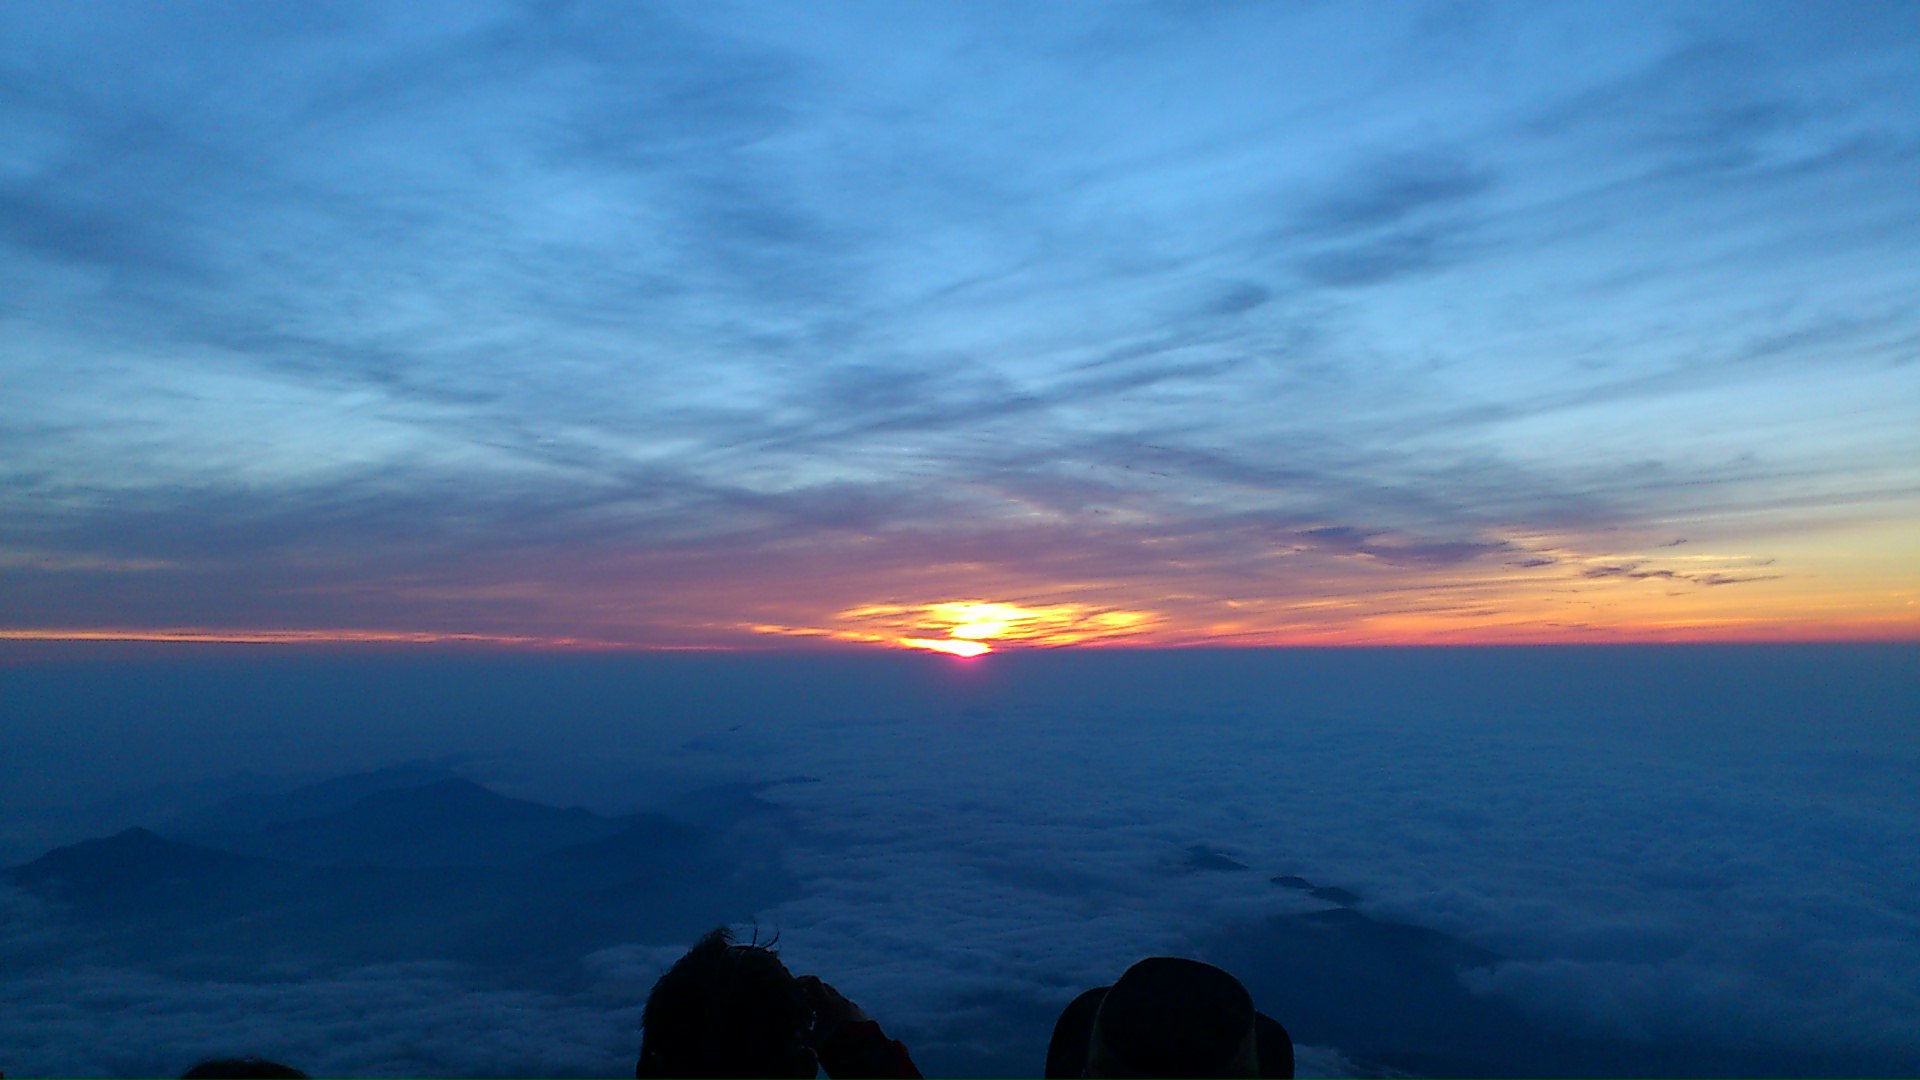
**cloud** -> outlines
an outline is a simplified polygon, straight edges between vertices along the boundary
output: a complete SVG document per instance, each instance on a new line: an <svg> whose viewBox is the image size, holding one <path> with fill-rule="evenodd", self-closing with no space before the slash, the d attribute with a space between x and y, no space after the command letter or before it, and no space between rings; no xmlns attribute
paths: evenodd
<svg viewBox="0 0 1920 1080"><path fill-rule="evenodd" d="M1783 90L1770 85L1761 74L1766 60L1752 48L1725 42L1696 41L1679 47L1629 75L1559 104L1534 121L1539 132L1558 135L1581 129L1604 138L1618 139L1652 164L1651 174L1667 178L1688 177L1752 168L1768 161L1767 144L1779 133L1804 126L1811 117Z"/></svg>
<svg viewBox="0 0 1920 1080"><path fill-rule="evenodd" d="M1501 541L1410 542L1375 531L1367 531L1348 526L1323 526L1294 532L1290 538L1306 546L1339 554L1361 555L1394 566L1453 566L1506 550L1510 545Z"/></svg>
<svg viewBox="0 0 1920 1080"><path fill-rule="evenodd" d="M1341 236L1401 225L1413 218L1453 208L1483 196L1495 188L1496 178L1489 168L1472 164L1457 154L1433 153L1425 155L1404 154L1353 166L1331 194L1308 206L1300 218L1299 229L1310 234Z"/></svg>
<svg viewBox="0 0 1920 1080"><path fill-rule="evenodd" d="M1456 154L1400 155L1351 166L1333 187L1334 193L1304 207L1295 223L1281 233L1281 243L1306 249L1292 261L1306 282L1318 287L1347 288L1375 285L1432 271L1463 260L1472 249L1473 205L1497 187L1491 169L1469 164Z"/></svg>
<svg viewBox="0 0 1920 1080"><path fill-rule="evenodd" d="M175 1075L208 1058L257 1055L284 1062L316 1076L456 1076L521 1074L604 1077L630 1071L638 1050L638 1002L568 1002L543 994L489 988L473 974L447 965L397 964L293 981L272 977L233 982L172 980L135 971L94 968L0 980L7 1018L0 1026L8 1046L8 1069L27 1074L54 1073L79 1076Z"/></svg>
<svg viewBox="0 0 1920 1080"><path fill-rule="evenodd" d="M455 749L421 699L460 709L475 768L505 767L519 791L562 802L591 787L613 812L696 805L675 795L705 776L819 778L754 790L786 815L784 853L803 891L761 917L796 970L816 971L868 1007L932 1071L1031 1070L1059 1007L1144 954L1192 952L1234 929L1327 906L1268 879L1289 874L1354 893L1365 916L1428 928L1502 960L1463 985L1550 1035L1679 1055L1695 1071L1769 1052L1817 1071L1907 1071L1919 928L1901 890L1914 874L1912 748L1897 737L1904 650L1682 649L1005 653L966 666L942 657L754 657L487 661L480 685L469 661L417 662L408 675L372 658L261 670L229 688L268 714L324 685L332 699L378 685L358 726L320 710L298 727L351 733L356 754L420 742ZM632 1054L634 1008L679 947L620 945L585 956L580 985L526 987L513 972L428 966L207 976L207 982L49 967L6 973L20 1071L127 1073L179 1068L173 1057L272 1049L322 1072L465 1074L505 1069L604 1074ZM306 763L320 747L233 737L190 709L203 695L133 682L125 690L170 711L149 771L203 744ZM1299 1039L1351 1058L1379 1049L1304 1030ZM31 719L13 738L72 742L74 730ZM1250 868L1187 870L1197 848ZM72 716L74 699L42 689L33 698ZM1812 741L1804 717L1841 716ZM1243 936L1238 962L1267 962ZM46 917L22 908L10 928Z"/></svg>
<svg viewBox="0 0 1920 1080"><path fill-rule="evenodd" d="M316 1075L387 1076L453 1076L530 1073L570 1076L615 1076L637 1056L639 1008L650 954L638 948L620 949L620 962L589 957L592 985L566 998L542 991L501 989L491 974L449 963L403 962L336 970L271 959L247 970L190 979L88 963L85 935L74 931L59 909L10 888L0 888L0 943L7 959L0 975L0 1033L9 1072L84 1076L177 1075L199 1060L254 1055L283 1061ZM219 970L219 960L203 956L196 966Z"/></svg>
<svg viewBox="0 0 1920 1080"><path fill-rule="evenodd" d="M1234 10L1191 21L1131 10L1038 25L993 8L960 19L866 13L776 30L689 5L615 14L566 7L476 8L397 23L360 8L228 22L186 9L125 16L100 35L80 15L8 13L0 193L0 305L8 321L8 402L0 408L0 544L52 560L7 568L22 609L44 623L329 621L374 596L442 598L390 614L405 627L498 631L546 601L554 618L601 622L551 570L630 553L633 565L687 567L689 542L792 583L790 552L868 559L866 541L939 542L955 566L1017 564L1044 523L1041 558L1137 583L1136 608L1174 591L1237 600L1259 555L1252 517L1281 529L1374 529L1403 543L1361 556L1415 575L1467 567L1515 534L1693 532L1737 508L1766 523L1834 522L1842 512L1782 498L1784 476L1896 517L1911 480L1883 366L1913 351L1903 280L1889 274L1910 213L1911 119L1883 41L1792 10L1741 24L1638 15L1592 36L1582 16L1466 19L1418 8L1363 28L1347 13ZM165 562L117 610L80 561ZM1540 34L1592 46L1594 63L1541 62ZM1843 433L1821 420L1755 442L1817 400L1809 415L1866 417ZM1434 57L1512 55L1501 80ZM677 617L645 615L625 629L634 638L672 635ZM743 607L713 622L817 622ZM680 644L706 642L708 630L679 620Z"/></svg>
<svg viewBox="0 0 1920 1080"><path fill-rule="evenodd" d="M1298 266L1306 279L1317 285L1333 287L1353 287L1373 285L1435 269L1454 260L1442 252L1442 238L1431 232L1399 234L1323 250L1302 258Z"/></svg>
<svg viewBox="0 0 1920 1080"><path fill-rule="evenodd" d="M1635 580L1661 579L1712 587L1760 581L1778 580L1782 575L1729 572L1720 570L1704 571L1660 567L1648 568L1641 562L1603 563L1585 566L1579 573L1579 577L1590 580L1620 579ZM1732 566L1768 566L1773 560L1756 560L1734 557L1697 556L1698 560L1715 561ZM1664 548L1675 546L1670 543L1657 546Z"/></svg>
<svg viewBox="0 0 1920 1080"><path fill-rule="evenodd" d="M1382 691L1325 712L1328 684L1293 676L1270 705L1252 685L1214 677L1206 706L1189 691L1197 672L1163 683L1138 670L1142 657L1097 658L1056 701L1002 697L983 683L929 710L884 706L823 742L800 727L757 750L824 780L777 796L834 843L794 851L811 893L776 913L793 963L822 969L859 999L885 1000L917 1039L948 1040L944 1001L973 987L1057 1005L1145 952L1182 950L1189 934L1297 901L1266 883L1268 873L1293 870L1356 887L1372 912L1441 927L1519 958L1473 987L1529 1001L1542 1023L1616 1038L1669 1037L1690 1024L1731 1046L1767 1029L1782 1047L1847 1052L1860 1015L1876 1016L1874 1046L1899 1054L1901 994L1874 971L1811 959L1859 934L1913 941L1910 920L1881 907L1888 881L1868 870L1893 849L1897 808L1854 805L1824 842L1794 824L1817 793L1810 773L1763 791L1708 777L1695 755L1625 770L1637 742L1567 753L1577 715L1522 736L1474 715L1465 700L1426 704ZM1535 957L1546 954L1597 981L1581 1004L1526 992ZM1259 873L1168 877L1165 870L1198 844L1227 852ZM1844 970L1857 999L1801 1000L1797 956L1827 975ZM1629 994L1610 1007L1612 973L1691 987L1689 999ZM1731 709L1719 675L1668 708ZM1507 677L1461 672L1459 686L1484 685L1489 706L1516 689ZM1287 717L1318 716L1333 728L1269 727ZM1616 1009L1596 1028L1578 1009ZM1563 853L1550 872L1536 858L1547 847ZM1644 692L1661 697L1664 676L1649 676ZM1740 1010L1757 993L1779 1006ZM1778 702L1781 723L1804 706ZM992 681L991 665L967 670Z"/></svg>
<svg viewBox="0 0 1920 1080"><path fill-rule="evenodd" d="M1742 576L1717 573L1710 573L1692 578L1696 583L1708 586L1718 586L1759 581L1778 580L1782 575L1746 575Z"/></svg>
<svg viewBox="0 0 1920 1080"><path fill-rule="evenodd" d="M0 885L0 933L0 945L5 945L6 955L18 962L29 962L54 953L65 943L52 925L52 914L42 900L10 886Z"/></svg>
<svg viewBox="0 0 1920 1080"><path fill-rule="evenodd" d="M1743 626L1772 582L1835 582L1834 530L1912 520L1916 120L1911 15L1895 8L1592 13L1253 7L1029 17L1004 8L846 10L788 23L695 4L616 11L569 5L459 7L401 20L374 9L0 8L0 586L10 620L35 626L591 640L676 646L765 643L755 628L903 635L955 599L1018 607L1079 633L1149 616L1168 642L1377 641L1394 633L1596 634L1677 614L1604 605L1616 593L1669 593ZM955 1067L1031 1069L1012 1037L1132 959L1300 904L1265 878L1296 872L1511 958L1473 986L1573 1032L1878 1050L1913 1062L1912 765L1903 729L1845 753L1781 735L1905 711L1807 694L1845 664L1784 683L1621 650L1519 668L1450 658L1386 672L1357 661L1088 658L1064 690L993 681L1039 659L1011 651L935 685L814 653L734 694L621 657L664 684L530 679L458 714L496 759L530 716L608 791L817 771L827 782L770 794L804 823L809 894L781 911L795 962L824 970ZM160 1072L279 1037L311 1071L600 1072L626 1067L632 1000L667 954L633 947L594 954L580 994L493 987L482 972L416 967L184 981L106 970L7 974L19 1072ZM130 664L146 712L105 711L72 771L9 778L48 799L169 760L293 757L329 768L445 740L447 686L387 672L350 717L317 712L340 688L295 661L216 678ZM66 948L22 897L0 896L0 938L24 950ZM10 739L72 737L52 690ZM1167 874L1196 845L1248 865L1249 873ZM1308 1067L1358 1069L1330 1045Z"/></svg>

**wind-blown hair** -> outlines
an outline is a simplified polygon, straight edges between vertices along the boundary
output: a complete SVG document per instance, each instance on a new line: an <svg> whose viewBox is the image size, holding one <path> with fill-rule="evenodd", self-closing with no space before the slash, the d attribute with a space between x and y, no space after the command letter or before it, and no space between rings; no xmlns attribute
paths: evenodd
<svg viewBox="0 0 1920 1080"><path fill-rule="evenodd" d="M812 1014L799 984L774 952L775 941L737 945L729 931L721 927L705 935L656 982L643 1011L641 1055L636 1070L636 1077L814 1077L817 1061L803 1042Z"/></svg>

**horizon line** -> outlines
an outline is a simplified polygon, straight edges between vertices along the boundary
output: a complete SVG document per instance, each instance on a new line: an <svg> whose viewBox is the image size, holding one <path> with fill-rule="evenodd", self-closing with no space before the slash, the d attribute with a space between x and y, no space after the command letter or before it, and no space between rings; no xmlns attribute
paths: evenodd
<svg viewBox="0 0 1920 1080"><path fill-rule="evenodd" d="M1654 645L1818 645L1851 644L1920 645L1920 626L1854 625L1811 632L1802 627L1730 633L1706 626L1469 635L1375 636L1356 634L1275 635L1267 638L1171 638L1159 641L1099 639L1064 642L1037 640L1000 640L978 655L955 655L916 639L913 643L819 638L773 642L703 643L659 643L568 635L507 634L463 631L336 629L267 629L172 627L0 628L0 644L131 645L248 645L298 647L478 647L519 652L741 653L936 653L969 663L996 653L1082 651L1103 651L1523 647L1584 647Z"/></svg>

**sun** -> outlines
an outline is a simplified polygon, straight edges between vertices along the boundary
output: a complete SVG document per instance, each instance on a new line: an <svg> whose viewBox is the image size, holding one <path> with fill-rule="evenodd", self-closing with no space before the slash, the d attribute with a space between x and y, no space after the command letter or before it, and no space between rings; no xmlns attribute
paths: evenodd
<svg viewBox="0 0 1920 1080"><path fill-rule="evenodd" d="M991 646L976 640L954 639L902 638L899 643L909 647L943 652L966 658L977 657L993 651Z"/></svg>
<svg viewBox="0 0 1920 1080"><path fill-rule="evenodd" d="M1159 613L1073 602L1032 603L973 598L906 603L896 599L858 605L838 611L824 624L794 626L764 623L751 625L754 632L822 638L941 652L964 658L978 657L1006 647L1053 647L1090 642L1118 642L1137 639L1161 619Z"/></svg>

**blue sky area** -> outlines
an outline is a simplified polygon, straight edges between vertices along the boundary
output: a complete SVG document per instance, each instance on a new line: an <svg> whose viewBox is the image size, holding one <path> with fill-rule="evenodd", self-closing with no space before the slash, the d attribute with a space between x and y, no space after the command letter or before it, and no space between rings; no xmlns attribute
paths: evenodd
<svg viewBox="0 0 1920 1080"><path fill-rule="evenodd" d="M1920 310L1920 11L1911 4L462 4L14 4L0 16L0 628L16 636L115 633L485 636L666 646L899 640L954 632L942 603L1008 604L1007 641L1177 643L1920 636Z"/></svg>

